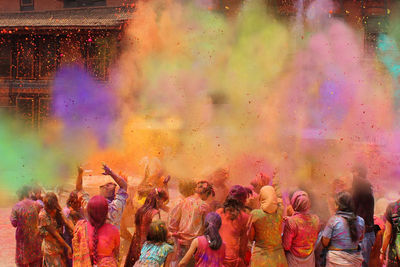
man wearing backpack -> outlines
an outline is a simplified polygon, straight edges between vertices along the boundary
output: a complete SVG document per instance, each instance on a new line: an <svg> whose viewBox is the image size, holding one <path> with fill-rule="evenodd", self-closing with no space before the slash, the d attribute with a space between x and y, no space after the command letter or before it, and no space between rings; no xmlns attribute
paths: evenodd
<svg viewBox="0 0 400 267"><path fill-rule="evenodd" d="M386 267L395 267L400 266L400 262L399 257L400 253L400 217L399 219L400 211L400 200L395 202L388 205L385 215L386 220L385 229L382 245L380 252L380 258L382 262L386 259L386 255L388 256L387 258ZM388 245L390 250L387 252Z"/></svg>

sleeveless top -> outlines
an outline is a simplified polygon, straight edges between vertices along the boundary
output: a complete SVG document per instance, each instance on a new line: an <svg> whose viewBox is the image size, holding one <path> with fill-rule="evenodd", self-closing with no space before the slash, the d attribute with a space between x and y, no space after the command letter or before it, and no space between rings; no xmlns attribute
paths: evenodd
<svg viewBox="0 0 400 267"><path fill-rule="evenodd" d="M194 265L197 267L206 267L208 266L213 267L217 267L222 266L225 256L225 246L224 242L218 250L214 250L209 247L208 241L205 236L201 236L199 237L198 238L198 246L196 252L194 256L196 264Z"/></svg>

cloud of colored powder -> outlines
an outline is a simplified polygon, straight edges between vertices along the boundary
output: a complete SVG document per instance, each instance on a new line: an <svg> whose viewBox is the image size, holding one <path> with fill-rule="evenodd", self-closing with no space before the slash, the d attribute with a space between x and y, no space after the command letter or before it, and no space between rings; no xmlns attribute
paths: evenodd
<svg viewBox="0 0 400 267"><path fill-rule="evenodd" d="M324 1L306 11L304 17L291 22L285 22L272 15L262 1L247 1L236 18L226 18L221 14L187 3L151 1L138 3L135 18L131 21L126 33L126 46L120 61L120 76L124 77L119 85L120 105L123 109L121 121L128 122L137 117L144 118L144 125L154 125L155 121L160 122L158 130L175 137L173 142L146 144L149 151L158 151L168 172L179 177L201 177L220 166L230 166L233 181L248 181L260 170L278 169L285 180L292 183L309 182L323 183L343 175L349 175L350 168L357 161L363 161L371 171L371 176L388 175L391 171L375 173L377 162L389 162L392 158L384 149L390 142L389 133L395 128L391 94L393 89L386 73L374 57L365 58L362 40L356 30L342 22L329 17L330 1ZM146 147L138 145L136 154L146 155ZM306 27L297 27L296 22L305 22ZM375 144L378 148L375 154L369 150ZM127 132L126 141L130 138Z"/></svg>
<svg viewBox="0 0 400 267"><path fill-rule="evenodd" d="M64 138L74 140L80 139L83 133L89 133L96 138L101 147L105 147L110 140L110 129L114 119L116 118L116 109L115 98L112 91L105 84L95 80L82 68L78 66L68 66L61 69L57 72L53 84L52 90L53 101L52 99L54 116L63 122Z"/></svg>
<svg viewBox="0 0 400 267"><path fill-rule="evenodd" d="M18 189L23 185L30 184L33 182L49 187L59 185L75 171L77 163L65 149L64 151L60 145L56 145L42 136L36 131L28 129L20 122L16 119L7 118L4 114L1 114L0 140L0 149L2 156L0 163L0 186L5 189L10 193Z"/></svg>
<svg viewBox="0 0 400 267"><path fill-rule="evenodd" d="M118 168L140 173L140 161L144 156L160 158L166 171L174 177L203 178L219 167L230 167L231 182L245 184L260 171L270 174L277 169L285 185L321 187L336 178L349 175L349 170L354 163L360 161L367 165L375 184L380 184L382 178L393 175L398 159L394 156L400 150L391 146L397 131L395 105L393 99L394 86L391 78L374 55L365 56L363 49L363 41L358 32L344 23L328 16L331 5L330 1L317 1L303 14L298 14L294 21L286 21L273 15L262 1L246 1L237 17L227 17L191 1L138 1L133 19L126 30L122 54L112 73L112 85L108 86L97 82L79 68L64 68L56 75L53 92L54 117L60 122L62 135L52 145L59 147L75 160L99 163L105 161ZM41 149L42 140L26 137L27 147ZM56 162L50 165L59 166L66 160L55 156ZM14 155L15 162L20 165L19 154Z"/></svg>

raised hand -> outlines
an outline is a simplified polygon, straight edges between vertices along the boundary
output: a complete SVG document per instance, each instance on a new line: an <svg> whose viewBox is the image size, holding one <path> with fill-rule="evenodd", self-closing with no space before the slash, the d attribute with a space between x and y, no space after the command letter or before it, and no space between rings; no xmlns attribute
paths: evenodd
<svg viewBox="0 0 400 267"><path fill-rule="evenodd" d="M171 178L169 174L164 180L163 182L166 186L167 185Z"/></svg>
<svg viewBox="0 0 400 267"><path fill-rule="evenodd" d="M78 170L78 174L83 174L84 170L81 165L78 165L77 170Z"/></svg>
<svg viewBox="0 0 400 267"><path fill-rule="evenodd" d="M103 164L103 168L104 172L101 174L105 175L109 175L111 176L113 175L113 171L104 163Z"/></svg>

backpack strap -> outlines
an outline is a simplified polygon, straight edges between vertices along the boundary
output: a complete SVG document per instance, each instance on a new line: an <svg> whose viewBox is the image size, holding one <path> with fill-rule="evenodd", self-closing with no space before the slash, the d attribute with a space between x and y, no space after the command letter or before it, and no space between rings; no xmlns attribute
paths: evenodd
<svg viewBox="0 0 400 267"><path fill-rule="evenodd" d="M392 218L393 226L396 227L397 233L400 234L400 201L397 201L394 206L392 210Z"/></svg>

